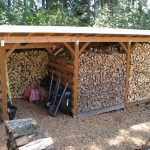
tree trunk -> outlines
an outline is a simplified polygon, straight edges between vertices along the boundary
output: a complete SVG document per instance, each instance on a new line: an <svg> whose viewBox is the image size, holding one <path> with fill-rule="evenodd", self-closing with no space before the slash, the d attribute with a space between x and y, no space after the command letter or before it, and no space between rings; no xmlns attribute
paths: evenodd
<svg viewBox="0 0 150 150"><path fill-rule="evenodd" d="M87 0L87 21L90 26L91 20L91 8L90 10L91 6L91 0Z"/></svg>
<svg viewBox="0 0 150 150"><path fill-rule="evenodd" d="M42 0L42 7L45 7L45 0Z"/></svg>
<svg viewBox="0 0 150 150"><path fill-rule="evenodd" d="M46 9L49 9L50 7L51 1L50 0L46 0Z"/></svg>
<svg viewBox="0 0 150 150"><path fill-rule="evenodd" d="M11 7L11 0L8 0L8 7Z"/></svg>

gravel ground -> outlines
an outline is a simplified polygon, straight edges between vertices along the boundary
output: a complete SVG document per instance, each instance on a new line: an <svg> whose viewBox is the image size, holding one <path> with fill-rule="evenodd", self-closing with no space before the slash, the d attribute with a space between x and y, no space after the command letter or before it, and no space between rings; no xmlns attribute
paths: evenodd
<svg viewBox="0 0 150 150"><path fill-rule="evenodd" d="M117 111L103 114L95 116L83 117L79 119L74 119L65 115L61 114L54 118L47 115L47 111L43 108L34 104L30 104L22 100L17 100L13 102L18 108L16 119L31 117L35 119L39 125L39 126L48 131L50 135L53 139L56 150L133 150L137 148L140 148L142 144L144 144L148 137L150 137L150 105L143 107L135 107L129 110L128 112L124 111ZM0 126L0 150L5 150L5 147L1 146L6 142L6 137L4 127L2 123Z"/></svg>

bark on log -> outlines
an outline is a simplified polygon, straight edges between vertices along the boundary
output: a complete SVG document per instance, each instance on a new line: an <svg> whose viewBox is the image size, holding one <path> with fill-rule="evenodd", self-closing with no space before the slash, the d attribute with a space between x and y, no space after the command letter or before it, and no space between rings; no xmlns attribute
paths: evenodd
<svg viewBox="0 0 150 150"><path fill-rule="evenodd" d="M7 62L8 68L8 74L10 82L10 87L13 99L14 98L22 98L23 96L24 89L26 88L28 84L34 81L36 81L39 83L42 78L46 75L48 74L48 70L47 66L48 62L48 52L43 50L15 50L12 55L8 58Z"/></svg>
<svg viewBox="0 0 150 150"><path fill-rule="evenodd" d="M150 73L150 44L148 43L138 43L137 47L134 50L131 55L131 67L130 71L129 88L129 94L128 96L129 102L140 101L150 98L150 77L149 79Z"/></svg>
<svg viewBox="0 0 150 150"><path fill-rule="evenodd" d="M86 50L82 53L80 57L79 70L78 92L78 112L81 113L99 109L102 108L114 106L123 103L124 95L124 90L125 68L125 55L124 53L120 53L120 49L114 45L111 46L103 47L99 49L93 49L93 48Z"/></svg>

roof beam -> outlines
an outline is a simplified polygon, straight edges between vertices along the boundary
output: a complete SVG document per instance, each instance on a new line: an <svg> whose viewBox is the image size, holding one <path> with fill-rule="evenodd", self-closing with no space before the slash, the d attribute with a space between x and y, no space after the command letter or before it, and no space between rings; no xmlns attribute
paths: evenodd
<svg viewBox="0 0 150 150"><path fill-rule="evenodd" d="M0 39L0 40L4 40L6 44L7 43L42 43L61 42L59 43L76 42L78 39L81 42L131 42L129 41L136 42L150 42L150 38L149 36L145 37L116 37L118 36L110 37L109 36L103 37L97 37L93 36L95 37L85 36L87 37L81 36L76 37L78 36L33 36L35 37L31 36L30 38L27 36L13 36L9 37L5 36L1 36Z"/></svg>
<svg viewBox="0 0 150 150"><path fill-rule="evenodd" d="M51 48L55 45L57 44L49 43L31 43L29 44L24 45L20 45L16 48L19 49L29 49L42 48L47 48L51 47ZM15 43L11 44L5 44L5 49L11 49L14 44ZM58 47L59 47L59 46L57 43ZM60 46L61 48L61 45Z"/></svg>

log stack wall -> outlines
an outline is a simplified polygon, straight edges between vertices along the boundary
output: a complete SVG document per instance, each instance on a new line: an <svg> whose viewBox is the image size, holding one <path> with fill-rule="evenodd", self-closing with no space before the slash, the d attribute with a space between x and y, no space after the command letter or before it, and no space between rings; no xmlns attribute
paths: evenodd
<svg viewBox="0 0 150 150"><path fill-rule="evenodd" d="M124 91L125 69L125 65L126 61L125 58L125 54L120 52L121 48L114 45L111 46L108 46L97 49L89 48L91 49L86 50L81 54L80 58L79 69L78 100L78 113L91 112L89 111L97 110L99 109L112 107L118 105L123 105Z"/></svg>
<svg viewBox="0 0 150 150"><path fill-rule="evenodd" d="M128 95L129 102L140 101L147 99L150 99L150 44L148 43L138 43L138 44L134 51L132 52L131 57L131 67L130 71L129 88L129 97Z"/></svg>
<svg viewBox="0 0 150 150"><path fill-rule="evenodd" d="M78 113L89 112L100 109L113 107L117 105L122 105L124 97L124 90L125 86L124 84L125 78L126 60L126 56L121 47L117 45L111 45L109 46L101 46L98 48L89 48L82 53L80 57L79 66L78 94ZM7 62L8 66L8 73L10 81L10 86L13 98L19 98L23 96L23 91L28 84L34 80L38 81L45 76L49 72L50 75L53 70L56 76L61 72L62 79L62 84L65 84L66 80L70 79L70 88L73 89L73 59L70 54L66 54L66 51L61 53L56 56L52 55L49 55L47 51L43 50L23 50L19 51L17 50L10 56ZM129 84L129 97L128 95L129 102L140 101L150 98L150 80L149 76L150 68L150 43L139 43L136 48L132 53L131 58L131 66ZM49 63L49 67L46 67L48 63Z"/></svg>
<svg viewBox="0 0 150 150"><path fill-rule="evenodd" d="M23 92L27 85L32 82L35 81L40 82L41 78L43 78L48 72L47 63L48 65L48 52L45 50L15 50L12 55L8 58L7 62L8 70L8 74L10 83L10 87L13 99L14 98L22 98L23 96Z"/></svg>

